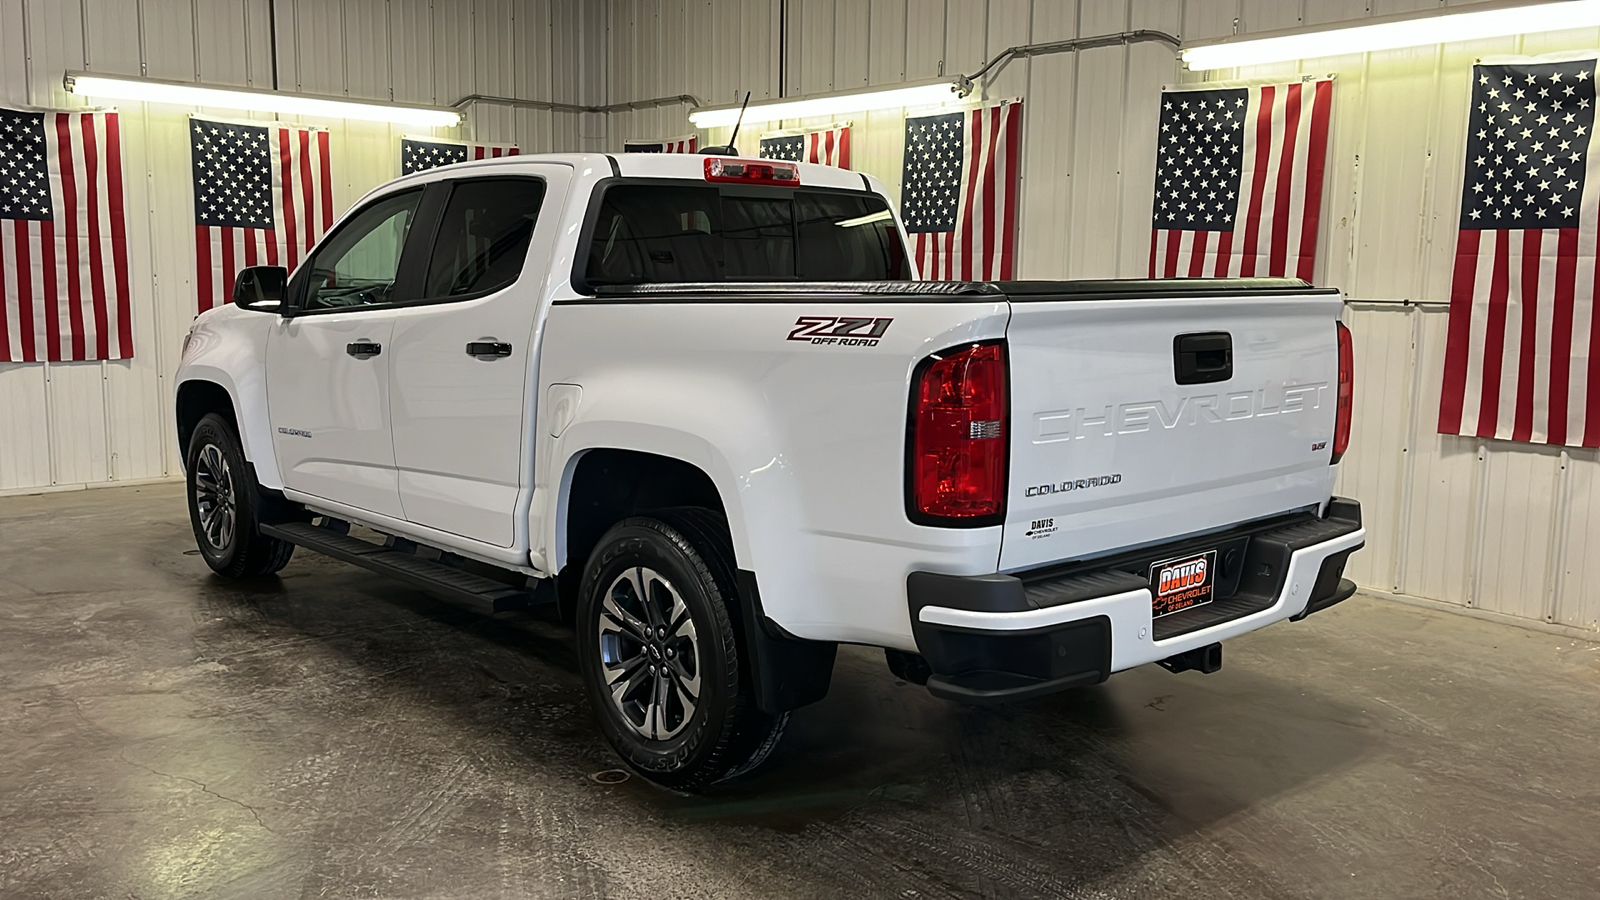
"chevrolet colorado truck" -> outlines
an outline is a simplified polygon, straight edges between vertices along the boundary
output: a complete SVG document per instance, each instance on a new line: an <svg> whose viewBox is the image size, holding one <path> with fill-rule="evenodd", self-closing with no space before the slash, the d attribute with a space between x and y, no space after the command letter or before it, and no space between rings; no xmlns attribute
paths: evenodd
<svg viewBox="0 0 1600 900"><path fill-rule="evenodd" d="M1364 538L1358 503L1330 495L1351 427L1352 350L1340 294L1290 279L919 282L900 223L875 178L836 168L719 156L586 154L512 157L451 166L401 178L368 194L303 258L243 269L228 304L198 316L184 344L175 401L194 534L205 562L223 578L262 578L284 567L296 545L388 574L488 612L553 601L574 623L581 674L601 729L628 765L660 784L693 791L753 770L773 749L792 710L825 696L840 642L883 647L893 673L953 702L1004 703L1089 684L1144 663L1209 672L1221 666L1220 640L1330 607L1354 592L1342 569Z"/></svg>

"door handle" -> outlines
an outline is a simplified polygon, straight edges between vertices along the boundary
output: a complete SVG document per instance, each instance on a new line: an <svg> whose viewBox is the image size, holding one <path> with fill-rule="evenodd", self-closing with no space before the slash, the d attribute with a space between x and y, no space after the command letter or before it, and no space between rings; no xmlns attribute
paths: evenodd
<svg viewBox="0 0 1600 900"><path fill-rule="evenodd" d="M365 360L381 354L383 348L379 343L363 341L359 341L346 344L346 354L360 360Z"/></svg>
<svg viewBox="0 0 1600 900"><path fill-rule="evenodd" d="M510 356L513 349L510 343L491 341L474 341L466 344L466 354L482 360L489 361Z"/></svg>

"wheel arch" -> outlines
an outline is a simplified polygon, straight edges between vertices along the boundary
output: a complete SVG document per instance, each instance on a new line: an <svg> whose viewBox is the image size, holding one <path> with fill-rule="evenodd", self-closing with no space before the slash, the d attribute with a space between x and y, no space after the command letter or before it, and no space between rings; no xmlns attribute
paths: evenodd
<svg viewBox="0 0 1600 900"><path fill-rule="evenodd" d="M216 413L220 415L239 433L238 417L232 396L224 386L214 381L199 379L192 379L183 382L178 386L175 403L175 413L179 452L185 454L193 432L205 414Z"/></svg>
<svg viewBox="0 0 1600 900"><path fill-rule="evenodd" d="M575 452L567 459L556 521L555 565L558 571L574 563L581 566L606 529L622 519L663 508L687 506L709 508L727 517L729 510L711 475L698 465L678 457L625 447L597 446Z"/></svg>

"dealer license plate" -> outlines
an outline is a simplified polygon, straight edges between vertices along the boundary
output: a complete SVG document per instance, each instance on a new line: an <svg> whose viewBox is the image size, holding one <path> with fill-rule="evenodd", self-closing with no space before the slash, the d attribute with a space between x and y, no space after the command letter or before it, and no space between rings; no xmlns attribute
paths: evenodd
<svg viewBox="0 0 1600 900"><path fill-rule="evenodd" d="M1173 558L1155 563L1150 567L1153 619L1209 603L1215 598L1217 550Z"/></svg>

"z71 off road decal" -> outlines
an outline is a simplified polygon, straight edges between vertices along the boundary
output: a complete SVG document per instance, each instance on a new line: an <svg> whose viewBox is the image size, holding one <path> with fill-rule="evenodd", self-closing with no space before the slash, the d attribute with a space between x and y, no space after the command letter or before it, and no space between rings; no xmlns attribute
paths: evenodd
<svg viewBox="0 0 1600 900"><path fill-rule="evenodd" d="M796 321L794 329L789 333L787 340L808 342L812 344L829 344L843 346L876 346L892 322L892 318L853 317L845 316L801 316Z"/></svg>

